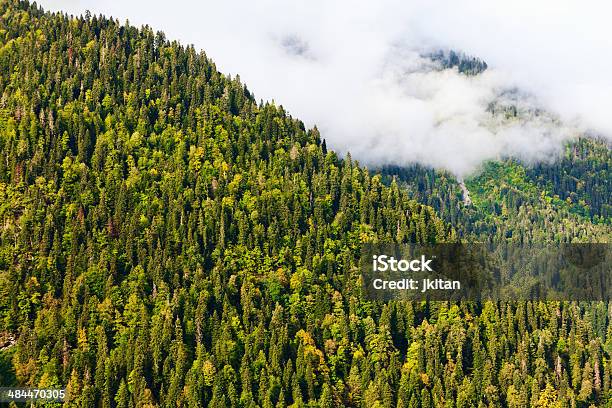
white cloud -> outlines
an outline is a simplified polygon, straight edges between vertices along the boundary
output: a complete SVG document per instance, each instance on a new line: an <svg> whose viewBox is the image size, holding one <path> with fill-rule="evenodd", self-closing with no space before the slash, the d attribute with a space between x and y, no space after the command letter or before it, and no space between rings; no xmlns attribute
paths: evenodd
<svg viewBox="0 0 612 408"><path fill-rule="evenodd" d="M447 169L461 176L473 171L484 160L510 155L531 161L548 159L558 151L563 141L576 134L576 129L588 130L612 139L612 122L609 111L612 83L612 26L606 20L612 10L612 5L604 1L550 0L528 1L454 0L369 1L275 0L219 2L189 0L185 1L135 0L124 2L105 0L42 0L42 6L79 14L87 9L165 31L168 37L203 48L224 73L238 74L259 99L273 99L309 125L317 125L330 146L369 164L418 162ZM429 70L420 53L438 48L457 49L484 59L491 68L478 77L467 77L450 70ZM514 100L525 110L520 121L507 121L492 117L486 108L503 90L517 87L530 96ZM561 119L563 126L545 116L531 115L529 107L543 108Z"/></svg>

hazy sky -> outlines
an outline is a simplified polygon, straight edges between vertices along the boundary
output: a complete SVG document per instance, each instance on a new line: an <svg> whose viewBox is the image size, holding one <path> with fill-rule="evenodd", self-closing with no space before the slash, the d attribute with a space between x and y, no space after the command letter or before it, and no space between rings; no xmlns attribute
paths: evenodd
<svg viewBox="0 0 612 408"><path fill-rule="evenodd" d="M367 164L419 162L447 169L461 176L474 171L483 160L510 155L529 161L549 159L559 151L563 141L584 130L612 139L612 24L608 22L612 7L609 1L517 0L438 0L369 1L291 0L179 1L41 0L42 7L78 15L88 9L93 13L110 15L137 25L147 24L166 33L167 37L206 51L223 73L238 74L258 99L273 100L310 125L318 125L329 146L352 155ZM420 55L439 48L459 50L484 59L491 68L478 77L467 77L452 70L436 70ZM520 97L514 101L525 111L521 120L508 122L491 116L486 107L508 89L520 89ZM545 109L561 121L529 114L535 108Z"/></svg>

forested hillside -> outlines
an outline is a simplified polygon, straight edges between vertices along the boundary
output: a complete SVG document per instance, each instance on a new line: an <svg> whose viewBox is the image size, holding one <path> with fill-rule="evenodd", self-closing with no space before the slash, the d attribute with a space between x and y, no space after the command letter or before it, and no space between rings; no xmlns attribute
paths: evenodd
<svg viewBox="0 0 612 408"><path fill-rule="evenodd" d="M258 102L239 79L222 75L204 53L171 41L148 27L136 28L102 16L72 17L47 13L23 0L0 0L0 386L67 387L69 407L337 407L526 407L604 406L610 402L612 337L609 303L516 302L512 303L374 302L364 299L356 267L363 242L448 242L488 233L528 231L534 239L602 241L610 237L610 197L589 198L600 188L569 165L565 184L552 183L552 192L567 204L567 212L546 213L548 206L523 216L529 223L499 229L516 219L505 215L504 208L514 214L535 196L500 204L499 215L488 183L513 163L492 164L495 177L470 181L479 223L468 232L461 202L439 187L440 201L417 194L400 176L395 182L327 149L321 136L275 104ZM503 179L510 188L520 181L542 189L557 173L534 167L515 181L513 171ZM421 174L422 192L436 185ZM609 178L608 167L590 167Z"/></svg>
<svg viewBox="0 0 612 408"><path fill-rule="evenodd" d="M580 139L569 144L561 158L557 162L527 165L511 159L486 163L479 173L463 182L468 192L470 202L466 203L465 194L456 178L445 172L427 168L417 165L402 167L387 166L381 170L384 182L389 184L393 179L409 192L410 197L432 206L441 217L456 228L459 238L480 240L509 240L515 242L609 242L612 235L612 154L609 147L602 140Z"/></svg>

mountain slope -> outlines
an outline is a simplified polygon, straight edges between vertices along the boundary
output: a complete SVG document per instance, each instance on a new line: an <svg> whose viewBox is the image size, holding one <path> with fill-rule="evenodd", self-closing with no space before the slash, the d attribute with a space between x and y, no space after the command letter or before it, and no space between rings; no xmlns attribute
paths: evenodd
<svg viewBox="0 0 612 408"><path fill-rule="evenodd" d="M610 341L608 304L540 303L383 303L364 300L355 267L363 242L430 242L455 240L455 229L438 217L433 208L409 198L409 192L358 165L327 150L316 129L309 129L274 104L258 103L238 78L222 76L204 54L171 41L147 27L139 29L97 15L76 18L46 13L24 1L0 0L0 336L17 340L0 353L1 379L21 385L68 388L67 406L87 407L310 406L456 407L489 406L517 407L548 401L561 405L603 404L610 397Z"/></svg>
<svg viewBox="0 0 612 408"><path fill-rule="evenodd" d="M508 160L486 163L480 172L463 182L472 202L466 205L460 182L448 173L416 166L382 168L384 179L387 184L394 179L409 192L410 196L433 207L445 220L453 225L463 239L509 240L517 242L609 242L612 235L612 217L610 213L612 202L612 174L609 169L612 162L612 154L608 146L600 140L580 139L569 144L563 157L555 163L548 164L526 165L514 160Z"/></svg>

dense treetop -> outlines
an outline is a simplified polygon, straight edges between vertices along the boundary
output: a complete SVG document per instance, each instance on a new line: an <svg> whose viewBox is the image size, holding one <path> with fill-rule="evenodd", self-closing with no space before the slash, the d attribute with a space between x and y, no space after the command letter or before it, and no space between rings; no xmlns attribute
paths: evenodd
<svg viewBox="0 0 612 408"><path fill-rule="evenodd" d="M390 181L329 150L316 129L308 129L276 104L257 102L239 79L221 75L205 54L166 39L148 27L136 28L102 16L73 17L48 13L25 1L0 0L0 384L68 388L67 406L90 407L271 407L298 406L461 407L585 406L607 402L610 393L612 336L608 303L432 303L372 302L364 299L356 267L362 243L381 241L435 243L468 237L461 222L455 230L443 209L419 203L401 181ZM592 206L600 218L588 225L607 225L609 207L602 201ZM589 189L577 190L575 200L589 196ZM580 239L599 236L589 228Z"/></svg>

